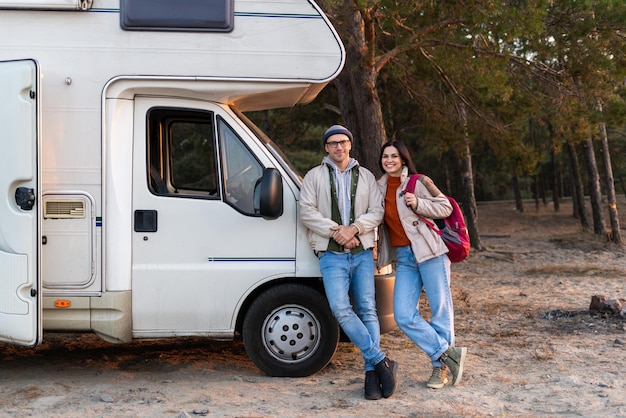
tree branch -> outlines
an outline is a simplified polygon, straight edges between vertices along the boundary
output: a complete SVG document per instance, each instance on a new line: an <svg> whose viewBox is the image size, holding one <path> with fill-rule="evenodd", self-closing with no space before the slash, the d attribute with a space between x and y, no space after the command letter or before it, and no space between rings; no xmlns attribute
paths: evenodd
<svg viewBox="0 0 626 418"><path fill-rule="evenodd" d="M431 26L422 29L421 31L413 33L405 42L391 49L377 58L375 65L375 70L377 75L387 63L402 53L416 49L422 46L418 41L422 37L439 29L461 24L465 23L465 19L461 18L457 19L448 19Z"/></svg>

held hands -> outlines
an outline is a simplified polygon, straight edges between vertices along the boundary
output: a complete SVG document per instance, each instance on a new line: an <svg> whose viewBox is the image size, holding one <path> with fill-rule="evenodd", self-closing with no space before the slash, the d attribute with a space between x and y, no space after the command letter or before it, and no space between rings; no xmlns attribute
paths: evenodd
<svg viewBox="0 0 626 418"><path fill-rule="evenodd" d="M332 233L331 234L331 238L348 250L352 249L358 246L360 242L356 236L358 229L352 225L348 226L336 225L331 228Z"/></svg>
<svg viewBox="0 0 626 418"><path fill-rule="evenodd" d="M344 245L344 248L350 250L356 247L360 244L360 240L359 242L358 238L354 237L354 238Z"/></svg>

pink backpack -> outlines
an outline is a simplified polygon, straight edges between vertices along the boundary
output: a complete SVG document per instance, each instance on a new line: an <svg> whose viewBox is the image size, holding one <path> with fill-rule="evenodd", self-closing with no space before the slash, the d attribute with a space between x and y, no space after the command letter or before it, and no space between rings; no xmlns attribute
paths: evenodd
<svg viewBox="0 0 626 418"><path fill-rule="evenodd" d="M458 204L454 198L446 196L453 208L452 213L446 218L441 220L437 219L434 223L422 216L418 215L428 226L439 234L442 238L449 251L448 256L451 262L461 262L469 255L470 249L470 240L466 224L461 210ZM408 192L413 193L418 179L424 175L420 174L413 174L410 178L403 192Z"/></svg>

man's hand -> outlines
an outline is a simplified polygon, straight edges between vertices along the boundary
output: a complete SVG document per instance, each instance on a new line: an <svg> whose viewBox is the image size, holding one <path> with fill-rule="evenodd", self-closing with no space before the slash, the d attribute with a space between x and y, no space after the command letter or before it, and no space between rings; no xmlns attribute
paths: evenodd
<svg viewBox="0 0 626 418"><path fill-rule="evenodd" d="M332 231L336 231L332 237L337 243L349 249L353 248L358 245L359 241L356 237L358 231L357 227L353 225L347 226L338 225L331 228ZM351 247L349 246L353 240L357 240L357 244Z"/></svg>
<svg viewBox="0 0 626 418"><path fill-rule="evenodd" d="M357 239L359 238L354 237L351 241L344 245L344 248L350 250L357 247L360 243L361 242Z"/></svg>

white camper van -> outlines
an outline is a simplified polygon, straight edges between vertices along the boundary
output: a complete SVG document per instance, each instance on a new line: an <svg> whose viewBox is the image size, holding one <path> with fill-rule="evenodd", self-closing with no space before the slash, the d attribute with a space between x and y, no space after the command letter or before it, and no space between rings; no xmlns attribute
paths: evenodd
<svg viewBox="0 0 626 418"><path fill-rule="evenodd" d="M317 262L296 213L301 178L276 146L241 113L308 103L343 69L344 51L340 39L320 9L310 0L42 0L0 1L0 341L36 347L47 332L94 332L107 341L123 343L133 340L193 336L231 340L242 336L248 354L260 369L274 376L300 376L312 374L324 367L334 355L340 333L325 300ZM386 271L377 275L378 303L383 332L395 326L391 310L392 272Z"/></svg>

